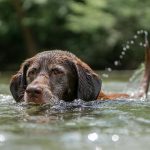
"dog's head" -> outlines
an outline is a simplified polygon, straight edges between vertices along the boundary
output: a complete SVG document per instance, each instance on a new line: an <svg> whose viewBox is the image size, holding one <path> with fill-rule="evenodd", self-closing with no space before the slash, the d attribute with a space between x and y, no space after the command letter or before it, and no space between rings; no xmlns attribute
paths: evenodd
<svg viewBox="0 0 150 150"><path fill-rule="evenodd" d="M78 58L74 55L65 51L56 50L52 51L47 51L40 53L29 59L24 62L21 67L17 74L13 76L10 85L10 90L14 98L17 102L24 101L29 102L33 102L38 104L47 103L51 103L60 100L71 101L75 99L82 99L88 101L96 99L100 91L101 87L101 81L88 65L83 62Z"/></svg>

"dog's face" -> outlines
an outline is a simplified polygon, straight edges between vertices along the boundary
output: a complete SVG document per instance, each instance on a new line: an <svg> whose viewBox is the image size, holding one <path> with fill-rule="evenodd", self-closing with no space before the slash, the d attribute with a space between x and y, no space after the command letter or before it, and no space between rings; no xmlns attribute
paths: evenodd
<svg viewBox="0 0 150 150"><path fill-rule="evenodd" d="M37 104L49 103L53 103L59 100L71 101L78 98L82 99L87 101L96 99L99 93L101 87L101 83L96 74L91 70L89 66L84 63L74 55L68 52L56 50L57 51L48 51L40 53L29 59L24 62L21 68L17 74L11 79L10 89L14 98L17 102L22 101L28 102L33 102Z"/></svg>
<svg viewBox="0 0 150 150"><path fill-rule="evenodd" d="M27 85L26 90L25 90L23 99L27 102L44 103L55 101L61 99L68 101L70 101L74 99L76 94L77 83L77 79L75 70L68 65L70 64L65 63L65 59L63 64L62 61L58 56L51 55L45 54L47 55L40 55L35 57L30 60L30 64L28 67L26 74L26 81Z"/></svg>

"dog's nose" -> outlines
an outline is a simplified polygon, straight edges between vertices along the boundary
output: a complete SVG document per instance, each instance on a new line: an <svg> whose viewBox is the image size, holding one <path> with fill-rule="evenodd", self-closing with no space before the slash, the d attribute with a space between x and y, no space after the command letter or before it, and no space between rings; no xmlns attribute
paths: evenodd
<svg viewBox="0 0 150 150"><path fill-rule="evenodd" d="M42 93L42 88L41 88L37 86L28 86L26 90L27 94L31 96L36 96L36 97L41 95Z"/></svg>

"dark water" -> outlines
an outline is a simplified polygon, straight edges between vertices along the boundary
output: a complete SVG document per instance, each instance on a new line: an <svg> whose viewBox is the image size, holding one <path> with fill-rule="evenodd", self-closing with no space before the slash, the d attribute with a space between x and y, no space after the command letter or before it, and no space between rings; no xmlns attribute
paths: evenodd
<svg viewBox="0 0 150 150"><path fill-rule="evenodd" d="M51 107L47 105L43 106L27 106L23 104L16 104L12 98L9 92L8 84L9 82L8 78L5 74L0 76L0 145L0 150L25 150L29 149L34 150L78 150L84 150L82 149L91 150L131 150L149 150L150 148L150 98L139 100L141 99L135 99L129 100L94 102L86 103L80 100L76 100L72 103L67 103L61 102L55 106ZM110 80L104 83L105 90L112 91L121 91L126 89L126 78L120 81ZM121 78L120 73L114 76Z"/></svg>

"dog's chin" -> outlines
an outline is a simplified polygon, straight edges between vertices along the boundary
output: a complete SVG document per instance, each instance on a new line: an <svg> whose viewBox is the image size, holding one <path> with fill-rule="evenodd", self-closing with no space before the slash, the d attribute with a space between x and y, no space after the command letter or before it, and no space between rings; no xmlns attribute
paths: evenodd
<svg viewBox="0 0 150 150"><path fill-rule="evenodd" d="M58 99L55 97L51 97L47 98L49 97L46 98L41 96L42 97L30 97L26 94L25 93L24 98L25 103L30 104L39 104L37 105L47 104L54 105L57 101L58 103Z"/></svg>
<svg viewBox="0 0 150 150"><path fill-rule="evenodd" d="M48 102L42 99L36 98L29 98L31 99L28 98L24 100L26 102L24 103L31 104L39 104L39 105L48 103Z"/></svg>

